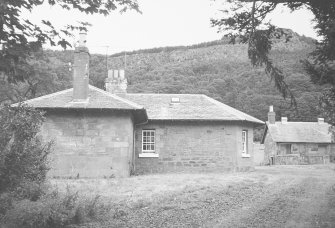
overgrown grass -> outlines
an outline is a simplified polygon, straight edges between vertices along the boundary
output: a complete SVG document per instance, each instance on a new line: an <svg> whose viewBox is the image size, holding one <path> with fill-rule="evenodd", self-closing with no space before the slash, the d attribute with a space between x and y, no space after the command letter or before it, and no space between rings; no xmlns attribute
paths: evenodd
<svg viewBox="0 0 335 228"><path fill-rule="evenodd" d="M100 196L92 194L91 196L83 196L78 193L78 191L72 191L68 189L64 192L60 192L56 190L51 191L43 195L38 200L23 199L19 199L12 195L8 194L0 196L0 213L2 212L0 227L13 228L19 227L32 228L55 228L66 227L70 225L76 225L90 222L101 221L108 215L111 209L111 205L102 201Z"/></svg>
<svg viewBox="0 0 335 228"><path fill-rule="evenodd" d="M17 227L37 228L86 227L135 227L143 225L154 224L158 227L162 218L169 222L170 215L176 216L176 219L180 217L179 213L184 213L185 220L188 212L200 214L192 217L196 225L201 223L201 216L206 213L207 207L220 207L228 211L231 204L239 207L255 193L268 186L275 185L291 176L291 180L302 178L307 175L328 176L330 170L334 170L334 164L328 166L303 166L259 167L255 172L245 173L233 173L225 174L219 173L167 174L147 175L121 179L78 179L74 180L62 179L52 179L50 184L41 189L41 193L33 187L25 187L24 199L12 194L0 194L0 227L8 228ZM39 197L35 201L36 192L39 192ZM226 199L230 204L224 205ZM207 216L211 217L209 212L203 219ZM241 199L245 199L242 203Z"/></svg>
<svg viewBox="0 0 335 228"><path fill-rule="evenodd" d="M100 195L103 199L110 200L115 205L125 205L128 207L144 207L156 201L162 197L168 196L185 190L186 189L196 189L204 187L218 188L222 188L230 184L241 181L247 181L259 178L251 173L198 173L193 174L183 173L177 174L163 174L136 176L120 179L79 179L74 180L60 179L53 179L52 182L53 186L61 191L67 188L71 189L71 191L79 191L80 194L90 196L92 193Z"/></svg>

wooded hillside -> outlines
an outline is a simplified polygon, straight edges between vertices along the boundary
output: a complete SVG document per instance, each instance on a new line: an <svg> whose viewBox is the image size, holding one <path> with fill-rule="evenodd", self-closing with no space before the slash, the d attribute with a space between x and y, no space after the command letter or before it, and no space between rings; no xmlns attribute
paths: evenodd
<svg viewBox="0 0 335 228"><path fill-rule="evenodd" d="M247 57L247 46L240 44L230 45L225 40L212 42L186 47L179 47L159 48L126 53L126 75L129 83L128 92L159 93L200 93L205 94L229 105L263 120L267 120L268 105L274 105L277 117L288 116L289 120L302 121L315 121L319 114L318 107L318 98L322 88L310 82L300 63L314 47L313 40L299 35L289 30L284 30L288 34L285 38L273 40L274 46L271 56L273 60L287 75L286 80L297 99L298 109L291 108L289 100L284 100L265 73L263 68L253 68ZM106 76L106 57L101 55L93 55L91 61L91 75L92 83L102 89L103 81ZM114 69L124 68L125 62L124 52L108 57L108 69Z"/></svg>
<svg viewBox="0 0 335 228"><path fill-rule="evenodd" d="M287 37L272 40L275 44L271 56L275 64L282 67L283 71L287 74L286 80L297 99L298 109L294 110L290 105L290 101L282 98L262 68L253 68L247 57L247 46L240 44L230 45L225 39L186 47L168 47L134 51L126 54L126 76L128 80L128 92L136 93L140 92L147 93L203 93L262 120L266 120L269 105L274 105L277 117L288 116L289 120L302 121L315 121L319 114L318 107L318 100L322 87L313 84L303 70L300 60L305 59L314 47L312 39L300 36L286 29ZM21 91L20 97L30 98L72 87L72 73L69 69L68 63L73 61L73 51L54 51L46 50L43 55L34 60L34 68L29 74L37 73L39 77L30 84L34 85L34 91L22 92L29 88L28 84L21 84L15 87L2 84L0 92L3 97L13 96L14 92ZM125 53L110 55L106 65L106 56L102 55L92 54L90 62L90 83L101 88L104 88L104 80L107 76L107 69L120 69L125 67Z"/></svg>

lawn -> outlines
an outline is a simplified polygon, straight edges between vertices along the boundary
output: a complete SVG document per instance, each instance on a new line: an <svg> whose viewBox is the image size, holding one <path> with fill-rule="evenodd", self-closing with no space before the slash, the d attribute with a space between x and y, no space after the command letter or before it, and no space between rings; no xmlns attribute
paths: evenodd
<svg viewBox="0 0 335 228"><path fill-rule="evenodd" d="M106 204L113 205L106 222L86 224L81 227L335 227L335 165L330 165L300 166L284 166L258 167L255 172L222 174L218 173L195 174L163 174L139 176L122 179L104 179L52 180L52 185L62 191L69 189L73 191L78 191L80 195L86 195L90 196L99 195Z"/></svg>

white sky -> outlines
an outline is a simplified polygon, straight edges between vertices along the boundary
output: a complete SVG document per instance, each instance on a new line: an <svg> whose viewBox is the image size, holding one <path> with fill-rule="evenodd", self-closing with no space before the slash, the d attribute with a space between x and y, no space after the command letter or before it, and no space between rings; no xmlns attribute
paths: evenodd
<svg viewBox="0 0 335 228"><path fill-rule="evenodd" d="M26 14L28 18L35 22L45 19L50 20L56 27L60 27L64 25L84 21L91 23L93 25L89 29L87 46L89 47L91 53L101 53L105 54L108 46L108 54L112 54L118 52L166 46L188 45L220 39L223 35L217 33L217 28L210 27L210 18L220 15L218 11L223 6L219 6L223 0L214 2L211 0L138 0L142 14L132 11L121 14L117 11L113 12L107 17L99 15L88 15L74 11L69 11L54 7L46 6L37 7L31 14ZM297 12L291 13L287 10L280 9L273 13L271 19L272 23L280 27L289 28L300 34L316 38L316 34L313 30L311 20L313 15L306 10L301 10Z"/></svg>

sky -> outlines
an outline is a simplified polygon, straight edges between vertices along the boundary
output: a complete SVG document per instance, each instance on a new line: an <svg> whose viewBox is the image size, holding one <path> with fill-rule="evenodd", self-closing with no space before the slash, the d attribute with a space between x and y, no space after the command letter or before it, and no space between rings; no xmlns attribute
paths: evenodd
<svg viewBox="0 0 335 228"><path fill-rule="evenodd" d="M117 11L113 11L110 15L106 17L101 15L88 15L75 11L69 11L47 5L36 8L30 13L25 14L31 21L38 22L42 19L49 19L56 27L60 28L67 24L74 24L78 21L84 21L92 24L87 35L87 45L91 53L111 54L124 51L128 51L158 47L184 45L190 45L220 39L223 34L217 33L217 29L210 26L210 18L215 18L221 15L219 10L223 8L225 0L138 0L142 14L132 11L121 14ZM270 19L273 24L285 28L289 28L302 35L317 38L311 20L313 18L311 13L306 10L302 10L292 13L289 10L281 8L272 13ZM77 38L75 38L71 41L74 43Z"/></svg>

